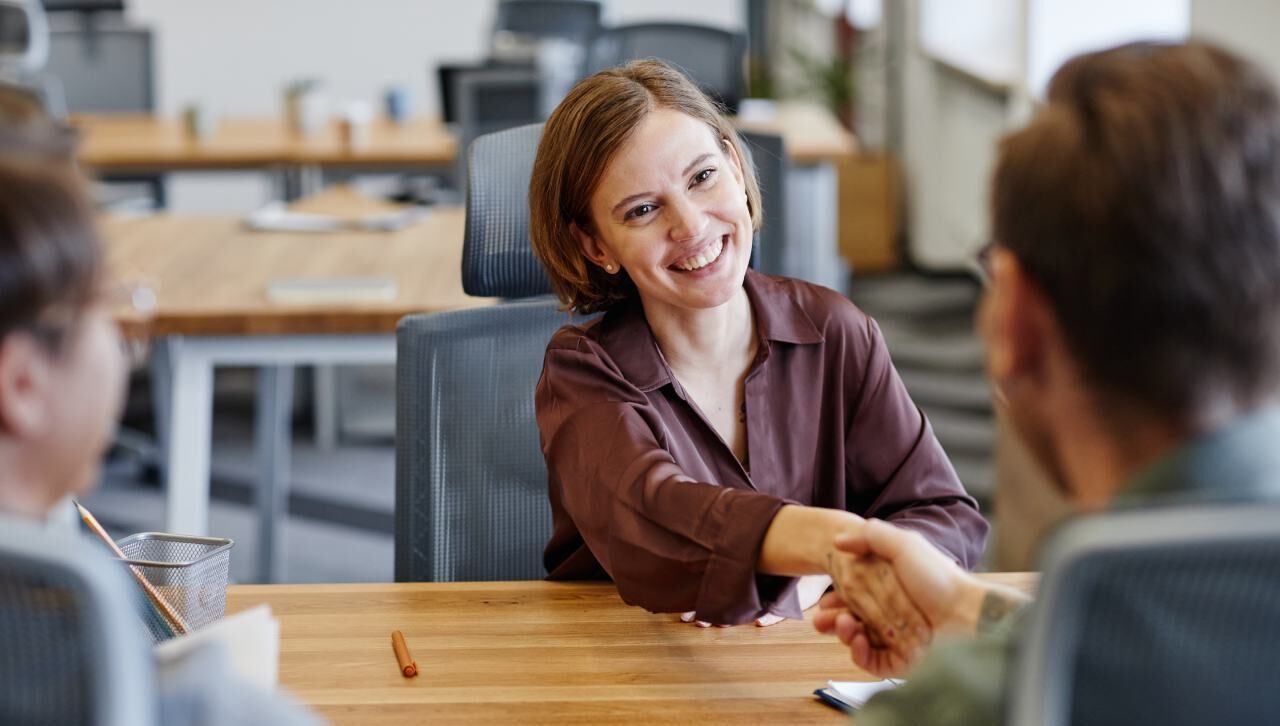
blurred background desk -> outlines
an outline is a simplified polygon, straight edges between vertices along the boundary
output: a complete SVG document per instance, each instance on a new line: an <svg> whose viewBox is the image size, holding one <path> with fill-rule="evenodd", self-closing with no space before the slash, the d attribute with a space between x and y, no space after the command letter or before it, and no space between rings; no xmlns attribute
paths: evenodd
<svg viewBox="0 0 1280 726"><path fill-rule="evenodd" d="M463 217L461 208L436 208L423 220L396 232L260 232L247 229L240 218L161 215L138 218L108 218L104 224L110 269L119 280L146 284L156 290L157 306L149 329L158 346L157 385L167 483L165 528L171 532L205 533L208 519L213 368L222 365L260 366L255 430L262 469L259 510L265 528L260 567L263 576L272 576L275 530L271 523L282 517L288 478L288 415L292 393L292 366L303 364L393 363L395 359L394 329L399 318L414 312L449 310L491 304L489 299L468 297L463 291L460 277ZM271 280L354 278L394 280L394 298L387 301L333 301L302 304L274 303L267 295ZM340 215L385 208L385 204L360 199L341 187L295 206L296 209Z"/></svg>
<svg viewBox="0 0 1280 726"><path fill-rule="evenodd" d="M612 583L523 582L233 586L228 590L228 613L268 602L281 624L280 684L336 724L482 723L775 724L848 724L848 718L815 700L811 692L830 680L869 679L851 664L847 649L833 637L817 634L808 621L787 621L771 627L699 628L622 604ZM402 630L421 674L408 680L400 675L389 641L392 629ZM1031 593L1037 577L1027 572L983 575Z"/></svg>

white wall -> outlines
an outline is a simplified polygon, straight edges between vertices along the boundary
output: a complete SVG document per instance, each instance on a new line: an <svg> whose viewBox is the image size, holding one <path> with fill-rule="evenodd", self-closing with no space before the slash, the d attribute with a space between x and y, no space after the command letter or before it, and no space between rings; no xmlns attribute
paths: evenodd
<svg viewBox="0 0 1280 726"><path fill-rule="evenodd" d="M357 100L377 102L386 86L400 85L408 92L412 112L436 111L438 97L434 69L440 61L478 59L485 53L496 2L481 0L150 0L129 0L129 17L150 27L155 35L156 91L159 111L171 115L189 103L198 103L211 118L232 115L280 113L282 87L299 76L324 79L328 96L335 102ZM185 211L243 211L265 201L270 190L260 175L246 174L176 174L170 184L172 207ZM617 23L664 19L740 28L744 25L742 0L612 0L606 3L610 20Z"/></svg>
<svg viewBox="0 0 1280 726"><path fill-rule="evenodd" d="M930 269L957 269L988 234L986 195L997 139L1029 110L1024 84L1015 85L1010 94L1000 94L991 88L944 69L923 54L915 40L921 0L907 0L908 32L902 64L903 123L902 148L906 177L911 258ZM1210 38L1253 58L1280 77L1280 46L1275 39L1275 29L1280 26L1280 3L1275 0L1191 0L1190 26L1192 35ZM1081 3L1072 3L1072 12L1080 12ZM1092 0L1088 5L1099 6L1101 0Z"/></svg>

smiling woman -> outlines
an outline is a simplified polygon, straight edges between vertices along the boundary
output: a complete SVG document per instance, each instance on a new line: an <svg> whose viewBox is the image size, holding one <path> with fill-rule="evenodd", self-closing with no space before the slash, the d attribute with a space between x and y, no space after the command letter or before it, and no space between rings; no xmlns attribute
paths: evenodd
<svg viewBox="0 0 1280 726"><path fill-rule="evenodd" d="M640 61L586 78L565 99L547 121L530 185L531 240L565 306L580 313L605 312L594 323L561 328L549 345L535 400L555 526L544 557L551 578L613 577L624 600L657 612L681 612L702 624L773 623L815 604L834 568L870 567L833 551L835 535L858 529L869 516L919 531L963 566L975 565L988 529L889 361L877 326L846 299L829 289L749 271L752 237L763 216L757 182L732 125L689 79L660 61ZM916 621L868 624L905 651L918 645ZM895 579L869 575L861 579L888 597L901 596Z"/></svg>

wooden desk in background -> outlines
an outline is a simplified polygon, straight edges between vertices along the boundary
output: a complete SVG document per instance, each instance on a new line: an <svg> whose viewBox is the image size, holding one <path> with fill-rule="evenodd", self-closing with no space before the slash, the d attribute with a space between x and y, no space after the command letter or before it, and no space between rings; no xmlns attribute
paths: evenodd
<svg viewBox="0 0 1280 726"><path fill-rule="evenodd" d="M188 139L179 120L141 114L103 115L74 116L70 122L83 134L78 156L83 164L100 173L129 173L227 169L252 170L304 165L375 167L419 167L451 164L457 154L456 137L434 118L417 118L398 126L382 118L372 122L367 145L356 150L342 143L336 121L329 124L312 136L300 137L291 133L281 118L229 118L220 120L207 138L196 141Z"/></svg>
<svg viewBox="0 0 1280 726"><path fill-rule="evenodd" d="M100 173L131 173L223 169L253 170L294 165L369 167L419 167L449 165L458 154L456 134L434 117L418 117L399 126L381 118L372 122L368 144L356 150L342 144L336 121L309 137L298 137L290 132L282 119L231 117L219 120L208 137L198 141L188 140L180 120L140 114L74 116L70 122L83 134L78 156L83 164ZM783 102L773 118L741 124L745 128L783 136L791 162L802 165L840 160L856 152L855 139L822 107L809 103Z"/></svg>
<svg viewBox="0 0 1280 726"><path fill-rule="evenodd" d="M320 192L323 170L366 171L435 168L451 166L458 154L456 134L434 117L418 117L398 126L381 117L372 123L367 144L355 150L342 143L336 121L309 137L291 134L283 119L231 117L218 120L208 137L195 142L187 138L179 120L146 115L80 115L71 120L83 136L78 158L87 167L102 175L204 170L255 170L272 172L280 182L283 198L291 199ZM841 204L838 194L838 169L847 168L857 152L856 140L827 109L813 102L781 101L768 117L738 121L742 128L782 136L790 165L785 203L789 206L785 273L844 291L848 270L838 254Z"/></svg>
<svg viewBox="0 0 1280 726"><path fill-rule="evenodd" d="M287 492L292 373L295 365L394 363L396 321L408 314L491 305L494 300L467 296L461 286L463 211L459 208L434 208L424 220L396 232L261 232L247 229L239 217L158 215L139 218L107 218L103 223L109 268L117 280L150 284L158 295L150 332L156 339L156 388L164 420L157 422L167 457L166 530L201 535L208 527L213 371L216 366L243 365L260 367L256 430L262 469L260 513L263 539L259 569L264 576L275 574L275 521L283 515ZM268 282L285 278L385 278L395 281L395 298L387 302L336 301L301 304L279 304L268 298ZM340 187L295 205L293 209L354 217L388 209L385 203L363 199Z"/></svg>
<svg viewBox="0 0 1280 726"><path fill-rule="evenodd" d="M232 586L228 594L228 613L268 602L281 623L280 684L336 724L500 723L753 724L848 724L847 717L818 702L811 693L829 680L869 679L852 665L847 650L834 638L816 633L809 622L787 621L771 627L699 628L622 604L612 584L531 582ZM421 673L416 678L401 677L391 648L390 633L401 629ZM1029 572L982 575L1031 593L1037 577Z"/></svg>

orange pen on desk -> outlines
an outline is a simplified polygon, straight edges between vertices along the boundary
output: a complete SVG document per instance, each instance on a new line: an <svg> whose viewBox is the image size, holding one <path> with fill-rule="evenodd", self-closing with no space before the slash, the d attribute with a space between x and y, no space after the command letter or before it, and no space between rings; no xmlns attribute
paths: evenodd
<svg viewBox="0 0 1280 726"><path fill-rule="evenodd" d="M416 676L418 672L416 664L411 657L401 631L394 630L391 637L393 648L399 666L402 673L405 677L411 677Z"/></svg>

